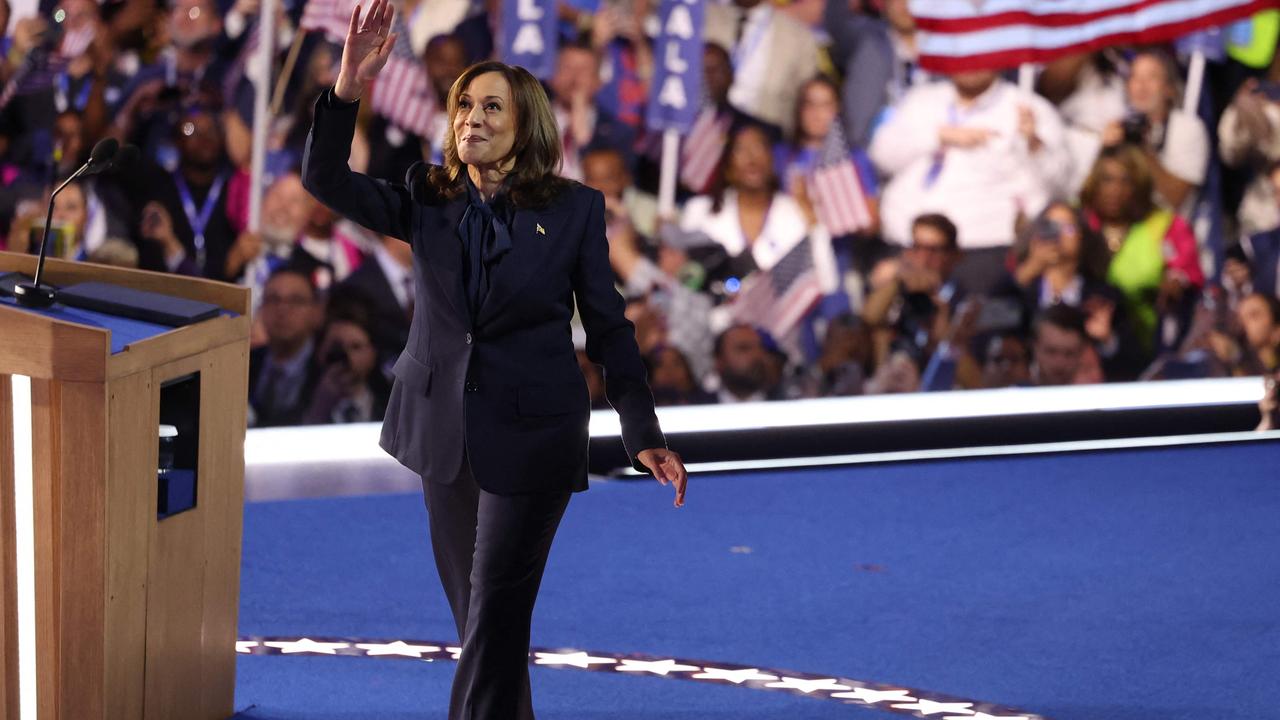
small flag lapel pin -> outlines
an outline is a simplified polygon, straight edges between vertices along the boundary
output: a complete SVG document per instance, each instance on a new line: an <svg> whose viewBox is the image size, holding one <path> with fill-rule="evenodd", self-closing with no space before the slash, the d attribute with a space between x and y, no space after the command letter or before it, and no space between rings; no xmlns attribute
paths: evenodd
<svg viewBox="0 0 1280 720"><path fill-rule="evenodd" d="M540 224L536 224L536 232L540 234L544 235L546 234L544 228Z"/></svg>

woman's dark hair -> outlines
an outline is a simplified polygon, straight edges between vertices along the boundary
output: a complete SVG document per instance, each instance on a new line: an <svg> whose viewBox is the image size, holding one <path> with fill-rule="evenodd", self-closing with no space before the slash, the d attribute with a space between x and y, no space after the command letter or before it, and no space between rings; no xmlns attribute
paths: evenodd
<svg viewBox="0 0 1280 720"><path fill-rule="evenodd" d="M516 207L545 207L572 183L558 176L562 160L560 133L545 90L538 80L524 68L495 61L487 61L468 66L449 89L446 111L450 129L445 134L442 147L443 165L430 167L428 183L445 198L454 198L465 192L465 167L459 158L452 123L459 110L460 96L477 76L492 72L502 75L511 89L511 98L515 119L515 139L508 155L502 161L515 160L510 174L509 198Z"/></svg>
<svg viewBox="0 0 1280 720"><path fill-rule="evenodd" d="M835 82L828 76L819 74L814 76L802 83L796 97L796 103L793 109L792 125L793 131L789 141L793 149L799 149L803 143L801 118L804 95L812 85L823 85L830 89L836 99L837 105L837 112L832 123L841 122L841 113L839 109L839 104L841 95L840 89Z"/></svg>
<svg viewBox="0 0 1280 720"><path fill-rule="evenodd" d="M958 237L958 230L955 224L946 216L940 213L926 213L915 218L912 223L912 229L918 226L929 227L939 232L944 237L948 251L959 252Z"/></svg>
<svg viewBox="0 0 1280 720"><path fill-rule="evenodd" d="M712 211L717 213L722 209L725 193L729 186L728 177L734 151L743 136L750 130L760 134L764 142L767 155L771 164L773 160L772 150L775 140L774 135L767 126L756 122L744 122L730 129L730 134L721 157L710 194L713 200ZM769 191L771 195L778 193L782 186L776 168L772 168L769 180Z"/></svg>
<svg viewBox="0 0 1280 720"><path fill-rule="evenodd" d="M1084 278L1094 281L1105 281L1111 260L1111 252L1104 237L1087 222L1082 209L1073 205L1066 200L1058 199L1050 202L1032 222L1024 223L1017 234L1014 246L1014 255L1019 263L1026 259L1037 225L1048 216L1049 212L1056 208L1063 208L1070 212L1080 237L1080 248L1078 260L1078 271Z"/></svg>
<svg viewBox="0 0 1280 720"><path fill-rule="evenodd" d="M1143 150L1131 144L1123 143L1102 149L1092 167L1079 195L1081 206L1087 209L1095 209L1101 182L1101 168L1105 162L1114 161L1123 167L1133 187L1133 193L1129 210L1124 219L1131 223L1139 222L1146 218L1154 209L1153 193L1154 189L1154 180L1149 163Z"/></svg>

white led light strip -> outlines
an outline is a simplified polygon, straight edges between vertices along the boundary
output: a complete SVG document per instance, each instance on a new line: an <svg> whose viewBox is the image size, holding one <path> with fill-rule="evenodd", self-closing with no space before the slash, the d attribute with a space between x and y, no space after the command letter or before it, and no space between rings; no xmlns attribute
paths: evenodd
<svg viewBox="0 0 1280 720"><path fill-rule="evenodd" d="M15 529L18 654L19 716L23 720L37 719L37 653L36 636L34 492L31 383L30 377L14 375L12 379L12 395L14 442L14 505Z"/></svg>

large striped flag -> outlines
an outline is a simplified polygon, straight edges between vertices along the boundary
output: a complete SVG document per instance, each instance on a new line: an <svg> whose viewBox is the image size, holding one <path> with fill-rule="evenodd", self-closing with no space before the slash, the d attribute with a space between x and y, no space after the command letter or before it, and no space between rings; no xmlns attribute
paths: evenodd
<svg viewBox="0 0 1280 720"><path fill-rule="evenodd" d="M726 145L731 118L730 113L719 114L713 106L707 104L698 116L681 145L679 177L684 186L695 193L704 194L709 192Z"/></svg>
<svg viewBox="0 0 1280 720"><path fill-rule="evenodd" d="M814 208L819 220L832 236L850 234L871 226L873 222L867 197L845 140L841 121L833 122L821 149L819 157L808 183L810 195L814 201Z"/></svg>
<svg viewBox="0 0 1280 720"><path fill-rule="evenodd" d="M386 63L370 90L372 109L402 129L429 139L435 108L435 100L423 61L413 54L410 44L410 34L398 7L391 30L399 36ZM308 0L299 24L305 30L323 32L329 40L339 44L344 43L349 26L352 10L360 0ZM361 4L362 15L371 3L367 0Z"/></svg>
<svg viewBox="0 0 1280 720"><path fill-rule="evenodd" d="M813 259L813 251L810 239L806 236L767 270L758 270L750 274L743 280L742 287L731 306L731 315L735 322L747 323L766 329L776 338L784 338L796 325L823 297L821 283Z"/></svg>
<svg viewBox="0 0 1280 720"><path fill-rule="evenodd" d="M909 0L909 8L916 21L920 65L927 70L944 73L983 69L1000 69L1030 62L1045 62L1060 56L1120 44L1143 44L1163 42L1207 27L1229 23L1278 5L1276 0Z"/></svg>

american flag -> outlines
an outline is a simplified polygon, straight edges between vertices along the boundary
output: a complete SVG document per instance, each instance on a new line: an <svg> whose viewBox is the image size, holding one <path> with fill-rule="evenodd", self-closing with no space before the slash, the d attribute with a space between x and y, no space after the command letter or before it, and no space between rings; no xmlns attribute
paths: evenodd
<svg viewBox="0 0 1280 720"><path fill-rule="evenodd" d="M834 236L849 234L871 226L873 220L863 186L849 153L839 119L833 122L823 143L818 160L809 181L809 190L814 202L819 222Z"/></svg>
<svg viewBox="0 0 1280 720"><path fill-rule="evenodd" d="M1154 44L1209 27L1230 23L1276 6L1275 0L1050 0L909 0L909 9L916 22L920 66L929 71L947 74L968 70L1006 68L1029 62L1045 62L1061 56L1123 44Z"/></svg>
<svg viewBox="0 0 1280 720"><path fill-rule="evenodd" d="M370 91L372 109L402 129L423 137L430 137L435 101L423 61L415 56L411 48L409 30L398 7L391 30L398 35L391 54ZM352 11L359 0L308 0L299 24L303 29L323 32L329 40L340 44L345 42ZM362 14L366 12L370 3L366 0L361 7Z"/></svg>
<svg viewBox="0 0 1280 720"><path fill-rule="evenodd" d="M765 329L776 338L785 337L796 325L824 296L813 260L813 251L809 237L804 237L769 269L755 271L745 278L740 291L731 306L731 314L735 322L748 323Z"/></svg>
<svg viewBox="0 0 1280 720"><path fill-rule="evenodd" d="M708 192L725 147L731 118L728 113L719 114L713 106L707 105L697 118L681 148L680 180L687 188L696 193L704 193Z"/></svg>

